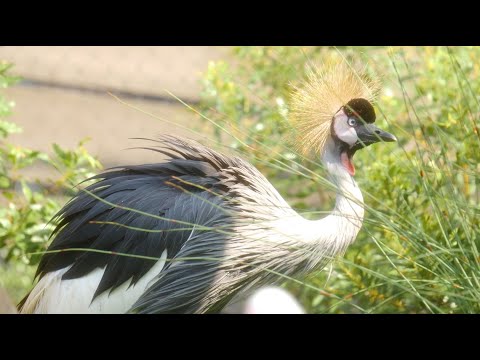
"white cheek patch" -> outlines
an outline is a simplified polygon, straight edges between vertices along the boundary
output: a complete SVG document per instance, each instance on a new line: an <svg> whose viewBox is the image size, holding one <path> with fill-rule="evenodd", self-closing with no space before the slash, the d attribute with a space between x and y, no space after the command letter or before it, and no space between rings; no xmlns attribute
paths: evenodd
<svg viewBox="0 0 480 360"><path fill-rule="evenodd" d="M358 141L358 137L356 132L354 128L348 125L347 120L348 122L348 117L344 114L338 114L335 118L334 125L334 129L335 133L339 139L352 146Z"/></svg>

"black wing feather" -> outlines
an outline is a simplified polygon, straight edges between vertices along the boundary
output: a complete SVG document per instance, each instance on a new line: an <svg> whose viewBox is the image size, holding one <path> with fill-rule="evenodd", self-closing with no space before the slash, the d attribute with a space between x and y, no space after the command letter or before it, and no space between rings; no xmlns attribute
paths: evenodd
<svg viewBox="0 0 480 360"><path fill-rule="evenodd" d="M212 193L221 193L225 186L218 180L223 169L236 166L241 159L225 157L198 144L171 137L163 137L161 141L163 148L151 149L173 157L163 163L128 166L121 168L115 168L108 172L94 176L97 182L87 187L87 193L82 191L66 205L55 217L59 224L53 233L55 237L48 250L65 250L71 248L85 248L159 258L166 248L169 258L173 258L178 254L189 237L193 233L191 229L183 230L187 225L140 214L124 208L130 208L169 219L185 220L184 214L189 212L188 218L200 225L211 222L212 218L204 218L211 212L215 214L214 219L228 216L216 209L200 210L202 199L210 199L202 206L213 207L207 203L213 202L220 204L221 200L204 189L213 189ZM37 276L41 277L50 272L71 266L61 279L75 279L86 275L97 268L105 268L104 274L92 300L106 290L112 291L126 281L131 280L130 286L134 284L154 265L155 261L144 259L87 251L65 251L58 253L48 253L43 256L37 270ZM156 232L145 232L132 229L131 227L150 230L160 230ZM91 222L114 222L124 225L100 224ZM88 194L90 192L110 203L106 203ZM169 292L170 287L166 285L165 294ZM164 269L168 270L170 266L168 262ZM198 206L193 211L190 206Z"/></svg>

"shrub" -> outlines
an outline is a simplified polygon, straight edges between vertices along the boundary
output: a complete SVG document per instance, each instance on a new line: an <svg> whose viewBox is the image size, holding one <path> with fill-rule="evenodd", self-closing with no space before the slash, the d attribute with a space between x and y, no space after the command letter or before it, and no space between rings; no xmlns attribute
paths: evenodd
<svg viewBox="0 0 480 360"><path fill-rule="evenodd" d="M224 61L210 64L203 78L202 110L217 126L217 141L228 140L234 148L256 165L264 173L295 208L307 217L319 218L323 211L333 208L333 194L324 191L323 172L317 158L310 161L301 158L285 141L292 130L288 122L289 84L296 84L304 78L307 65L334 58L367 62L369 71L382 75L383 89L377 103L377 125L397 135L399 144L383 144L367 148L356 155L357 177L363 192L367 210L363 227L354 245L334 264L331 277L330 268L304 279L287 282L286 286L298 296L310 312L398 312L471 313L480 311L479 262L478 246L480 241L479 212L480 185L479 166L480 161L478 124L480 83L479 78L480 48L475 47L367 48L242 47L235 50L235 67Z"/></svg>
<svg viewBox="0 0 480 360"><path fill-rule="evenodd" d="M23 131L20 127L12 122L5 120L11 113L14 103L0 95L0 187L1 193L0 206L0 286L4 286L16 300L25 295L32 282L34 268L29 265L34 265L39 261L40 253L46 249L50 235L54 225L49 222L54 214L60 209L61 204L65 199L61 196L74 194L72 187L93 174L101 166L97 159L91 156L84 147L85 140L81 141L76 149L70 150L62 149L58 144L53 144L53 155L49 155L43 152L15 145L8 142L9 135ZM28 167L34 166L41 162L45 163L56 169L58 177L49 180L44 184L26 178L22 170ZM6 88L17 82L20 78L10 75L11 64L0 62L0 87Z"/></svg>

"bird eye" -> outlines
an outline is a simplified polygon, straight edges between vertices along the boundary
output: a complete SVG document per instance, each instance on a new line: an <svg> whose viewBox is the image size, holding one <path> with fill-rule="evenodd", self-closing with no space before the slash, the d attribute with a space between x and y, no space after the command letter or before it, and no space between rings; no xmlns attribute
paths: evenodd
<svg viewBox="0 0 480 360"><path fill-rule="evenodd" d="M356 125L357 123L356 119L352 118L349 118L347 122L349 126L353 126L352 127Z"/></svg>

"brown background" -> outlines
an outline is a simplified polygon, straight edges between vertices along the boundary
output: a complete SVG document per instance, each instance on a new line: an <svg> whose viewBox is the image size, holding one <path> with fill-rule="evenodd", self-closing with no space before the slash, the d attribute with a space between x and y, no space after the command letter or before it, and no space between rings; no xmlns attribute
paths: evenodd
<svg viewBox="0 0 480 360"><path fill-rule="evenodd" d="M13 114L9 119L23 127L24 133L10 137L12 143L50 152L51 143L55 142L64 147L73 148L82 138L89 137L93 139L86 145L91 154L97 155L105 167L122 164L148 162L158 160L158 155L140 150L123 150L140 143L127 139L131 137L153 137L160 132L198 138L197 134L181 128L184 126L194 129L201 125L195 115L171 97L165 90L169 91L189 103L197 103L201 89L200 77L207 69L209 62L228 57L229 48L223 47L0 47L0 60L11 62L15 65L12 72L25 78L22 82L1 92L16 103ZM126 101L177 125L154 119L119 102L109 95L108 90ZM53 170L36 167L31 174L41 178Z"/></svg>

